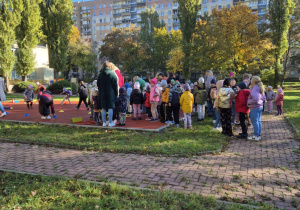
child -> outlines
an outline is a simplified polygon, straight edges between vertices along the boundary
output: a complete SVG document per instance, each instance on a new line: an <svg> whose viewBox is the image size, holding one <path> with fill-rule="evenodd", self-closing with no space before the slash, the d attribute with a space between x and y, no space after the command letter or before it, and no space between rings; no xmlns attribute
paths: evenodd
<svg viewBox="0 0 300 210"><path fill-rule="evenodd" d="M174 85L170 88L169 97L169 101L168 99L170 110L171 108L171 114L173 111L174 120L177 128L178 126L179 128L179 120L180 102L180 97L183 92L183 89L182 89L180 84L177 80Z"/></svg>
<svg viewBox="0 0 300 210"><path fill-rule="evenodd" d="M92 116L94 116L93 109L93 97L92 99L95 89L96 87L97 89L97 80L94 80L92 83L92 85L90 89L89 88L88 100L88 104L91 110L90 115L89 119L90 118L91 119L95 118ZM71 102L70 103L71 105Z"/></svg>
<svg viewBox="0 0 300 210"><path fill-rule="evenodd" d="M217 80L213 79L211 81L211 86L208 91L207 98L208 99L206 99L209 103L214 104L214 99L212 99L211 95L211 91L213 91L217 89L216 86L216 81ZM215 123L217 116L216 118L215 112L215 108L213 108L213 114L214 112L213 117L213 123Z"/></svg>
<svg viewBox="0 0 300 210"><path fill-rule="evenodd" d="M239 121L236 117L236 116L239 117L239 115L240 114L236 113L235 105L236 106L235 100L232 100L232 108L231 106L232 112L232 117L231 124L235 124L233 123L239 124L238 120ZM236 86L236 80L237 79L234 78L230 79L230 86L234 92L236 95L238 91L238 90ZM234 75L233 72L232 74Z"/></svg>
<svg viewBox="0 0 300 210"><path fill-rule="evenodd" d="M69 102L70 105L71 103L70 98L72 95L72 91L71 90L64 87L63 90L63 92L59 95L66 94L62 102L61 103L62 106L64 102L66 100L70 101Z"/></svg>
<svg viewBox="0 0 300 210"><path fill-rule="evenodd" d="M277 92L275 99L276 107L277 105L277 115L275 116L279 116L282 115L283 111L283 110L282 106L283 108L284 93L281 87L278 87Z"/></svg>
<svg viewBox="0 0 300 210"><path fill-rule="evenodd" d="M98 89L99 88L95 87L93 93L92 99L93 107L94 119L97 126L101 123L101 110L98 105Z"/></svg>
<svg viewBox="0 0 300 210"><path fill-rule="evenodd" d="M232 129L231 124L231 119L232 115L231 110L232 101L235 97L235 93L234 92L230 86L230 79L228 78L226 78L223 83L223 87L219 90L217 97L218 106L220 111L220 116L222 127L222 134L227 135L230 137L233 137Z"/></svg>
<svg viewBox="0 0 300 210"><path fill-rule="evenodd" d="M138 112L138 119L141 120L142 120L141 115L141 104L145 103L144 102L143 95L140 88L140 84L139 82L135 82L134 85L134 89L131 94L130 99L130 103L133 107L133 111L134 115L132 119L132 120L136 120L137 114Z"/></svg>
<svg viewBox="0 0 300 210"><path fill-rule="evenodd" d="M195 104L197 105L198 119L198 121L203 121L205 116L205 110L206 94L204 78L202 77L200 77L198 81L198 86L195 86L194 91Z"/></svg>
<svg viewBox="0 0 300 210"><path fill-rule="evenodd" d="M151 122L155 122L159 120L158 115L157 107L159 100L159 95L160 95L159 91L159 87L157 85L157 79L155 78L151 80L151 86L150 95L151 111L153 119L152 118Z"/></svg>
<svg viewBox="0 0 300 210"><path fill-rule="evenodd" d="M168 101L169 89L168 87L167 89L167 82L166 80L162 80L161 83L162 89L161 93L162 99L162 103L160 108L162 109L160 110L161 116L161 122L164 123L168 120L166 120L166 115L167 111L166 110Z"/></svg>
<svg viewBox="0 0 300 210"><path fill-rule="evenodd" d="M39 112L42 116L41 119L51 119L50 113L50 109L51 107L51 112L55 117L55 113L53 99L52 95L50 91L46 90L47 91L39 92L37 99L38 97L39 105Z"/></svg>
<svg viewBox="0 0 300 210"><path fill-rule="evenodd" d="M180 100L180 104L182 108L182 110L184 114L184 129L186 129L188 125L190 130L191 128L192 130L192 125L191 114L193 109L193 105L194 99L193 94L189 91L191 90L189 85L187 84L185 84L184 87L185 92L181 95Z"/></svg>
<svg viewBox="0 0 300 210"><path fill-rule="evenodd" d="M250 110L247 105L248 96L250 95L250 90L245 88L248 88L244 82L240 82L237 87L238 87L238 90L236 98L236 104L235 108L237 112L238 114L239 112L239 119L242 130L242 134L241 132L238 137L240 139L247 139L248 135L247 133L248 127L246 121L248 117Z"/></svg>
<svg viewBox="0 0 300 210"><path fill-rule="evenodd" d="M150 83L146 83L145 86L146 92L145 90L144 98L146 111L147 117L145 120L151 120L152 118L151 110L150 95L151 86Z"/></svg>
<svg viewBox="0 0 300 210"><path fill-rule="evenodd" d="M34 96L33 87L30 83L26 89L23 94L24 98L25 103L26 102L28 110L31 108L32 110L33 108L33 100Z"/></svg>
<svg viewBox="0 0 300 210"><path fill-rule="evenodd" d="M125 90L124 88L120 88L119 93L119 95L117 99L116 100L116 108L119 114L120 122L118 125L121 126L125 126L126 119L126 115L127 99L127 95L125 94Z"/></svg>
<svg viewBox="0 0 300 210"><path fill-rule="evenodd" d="M248 136L248 140L253 140L257 141L261 140L261 137L260 137L262 125L261 124L261 116L263 108L263 102L265 99L265 92L263 84L260 77L258 76L253 76L251 82L250 90L250 94L248 98L247 105L250 109L250 114L249 114L253 127L254 131L254 135L252 136Z"/></svg>
<svg viewBox="0 0 300 210"><path fill-rule="evenodd" d="M271 86L268 86L268 91L265 92L265 96L267 101L268 112L271 113L272 113L273 109L273 101L275 98L275 93L273 91Z"/></svg>
<svg viewBox="0 0 300 210"><path fill-rule="evenodd" d="M212 99L213 103L213 108L215 112L214 111L215 119L214 125L213 127L213 131L220 131L221 133L222 129L220 123L220 113L217 103L218 105L217 97L219 90L222 88L224 80L219 80L216 84L216 89L212 89L210 95L211 93L211 97L213 100Z"/></svg>
<svg viewBox="0 0 300 210"><path fill-rule="evenodd" d="M131 114L132 112L132 106L130 104L130 96L132 92L132 88L129 83L125 83L126 92L127 96L127 110L128 114Z"/></svg>

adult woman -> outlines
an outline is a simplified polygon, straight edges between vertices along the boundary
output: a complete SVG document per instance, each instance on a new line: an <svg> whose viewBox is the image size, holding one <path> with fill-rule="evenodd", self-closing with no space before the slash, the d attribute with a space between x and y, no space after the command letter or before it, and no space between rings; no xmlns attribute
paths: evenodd
<svg viewBox="0 0 300 210"><path fill-rule="evenodd" d="M74 108L77 109L79 109L82 102L84 102L85 105L87 110L89 110L88 104L87 103L88 91L87 87L84 82L85 81L81 81L80 84L80 86L78 90L79 97L79 101L78 105Z"/></svg>
<svg viewBox="0 0 300 210"><path fill-rule="evenodd" d="M118 84L119 88L123 87L124 85L124 79L120 72L119 68L114 64L110 62L108 67L115 73L118 79Z"/></svg>
<svg viewBox="0 0 300 210"><path fill-rule="evenodd" d="M102 116L103 126L107 126L108 125L111 127L115 126L115 123L112 122L113 114L113 110L115 107L115 102L116 98L118 95L118 79L116 75L108 66L109 66L109 62L104 62L103 67L100 72L97 82L98 90L98 105L101 110L102 108ZM106 113L108 110L109 124L106 123Z"/></svg>
<svg viewBox="0 0 300 210"><path fill-rule="evenodd" d="M261 135L261 129L262 125L261 124L261 116L263 109L263 102L265 99L265 91L262 81L261 83L261 78L258 76L253 76L251 82L250 90L251 88L250 94L248 98L247 104L250 109L250 118L253 126L254 132L253 136L249 136L247 140L253 140L257 141L261 140L260 133Z"/></svg>
<svg viewBox="0 0 300 210"><path fill-rule="evenodd" d="M5 89L5 87L3 79L0 77L0 109L1 113L0 117L4 117L6 115L6 111L5 113L4 108L2 104L1 103L2 101L6 101L6 96L4 91Z"/></svg>

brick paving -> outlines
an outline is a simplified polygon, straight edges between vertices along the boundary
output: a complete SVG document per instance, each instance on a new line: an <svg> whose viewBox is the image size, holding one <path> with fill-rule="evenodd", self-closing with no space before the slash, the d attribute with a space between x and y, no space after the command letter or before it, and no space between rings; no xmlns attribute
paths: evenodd
<svg viewBox="0 0 300 210"><path fill-rule="evenodd" d="M262 141L257 142L242 140L233 140L223 153L216 155L209 155L187 158L144 156L129 154L116 154L91 152L54 148L33 145L4 143L0 143L0 169L48 175L58 175L100 181L106 180L115 181L145 188L160 189L199 193L205 195L213 195L218 198L225 197L263 201L275 205L280 208L293 209L292 200L297 199L299 203L300 177L299 163L300 155L294 152L300 145L295 139L283 118L266 115L263 119L263 126Z"/></svg>

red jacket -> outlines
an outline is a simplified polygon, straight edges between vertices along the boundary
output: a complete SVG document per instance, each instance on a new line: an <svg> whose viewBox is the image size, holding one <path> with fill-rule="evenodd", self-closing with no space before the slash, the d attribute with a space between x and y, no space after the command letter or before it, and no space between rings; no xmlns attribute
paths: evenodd
<svg viewBox="0 0 300 210"><path fill-rule="evenodd" d="M145 106L145 107L150 108L151 107L150 98L150 92L146 92L145 95L146 95Z"/></svg>
<svg viewBox="0 0 300 210"><path fill-rule="evenodd" d="M276 98L275 99L275 104L279 106L283 106L284 95L282 94L277 94Z"/></svg>
<svg viewBox="0 0 300 210"><path fill-rule="evenodd" d="M248 96L250 95L250 90L246 89L242 90L237 92L236 100L235 98L236 102L236 111L238 112L245 113L249 113L250 110L248 106L247 105Z"/></svg>

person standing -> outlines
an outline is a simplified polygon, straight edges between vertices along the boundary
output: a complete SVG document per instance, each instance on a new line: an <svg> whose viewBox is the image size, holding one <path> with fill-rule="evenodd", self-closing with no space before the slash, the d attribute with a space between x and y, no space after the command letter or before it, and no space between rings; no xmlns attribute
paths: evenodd
<svg viewBox="0 0 300 210"><path fill-rule="evenodd" d="M207 70L206 73L206 79L205 84L206 94L208 97L210 86L211 88L211 81L216 78L213 76L213 72L211 70ZM208 116L212 116L214 115L213 110L213 105L211 101L208 101L207 104L207 114Z"/></svg>
<svg viewBox="0 0 300 210"><path fill-rule="evenodd" d="M198 120L199 121L203 121L205 117L205 109L206 95L206 91L204 85L204 78L202 77L201 76L198 80L198 86L195 86L194 92L195 104L197 104Z"/></svg>
<svg viewBox="0 0 300 210"><path fill-rule="evenodd" d="M33 85L29 84L28 86L23 93L24 99L25 103L26 102L28 110L31 108L32 110L33 106L32 107L33 103L34 94L33 89Z"/></svg>
<svg viewBox="0 0 300 210"><path fill-rule="evenodd" d="M184 114L184 128L185 130L188 126L190 130L191 128L192 130L192 124L191 115L193 107L194 98L192 93L190 92L190 88L189 84L185 84L184 87L185 92L181 95L180 100L180 104L182 108L182 110Z"/></svg>
<svg viewBox="0 0 300 210"><path fill-rule="evenodd" d="M112 120L113 116L113 110L115 107L115 102L118 95L118 80L116 74L108 68L109 63L105 62L99 74L97 82L98 90L98 94L99 108L102 109L102 116L103 126L107 126L107 125L111 127L115 126L115 124ZM110 124L106 123L106 113L108 110L109 123Z"/></svg>
<svg viewBox="0 0 300 210"><path fill-rule="evenodd" d="M176 84L170 88L169 97L169 106L171 110L172 113L173 111L174 120L177 128L178 126L179 128L179 120L180 102L180 98L183 92L183 88L182 90L180 83L178 81L174 83Z"/></svg>
<svg viewBox="0 0 300 210"><path fill-rule="evenodd" d="M89 110L88 104L87 103L88 91L87 87L84 82L85 81L81 81L80 84L79 91L78 89L79 98L79 102L77 106L75 106L75 109L79 109L82 102L84 102L85 105L87 110Z"/></svg>
<svg viewBox="0 0 300 210"><path fill-rule="evenodd" d="M0 76L0 109L1 113L0 117L2 117L6 116L6 111L5 113L4 108L1 102L6 101L6 97L5 93L4 89L5 91L5 85L3 80Z"/></svg>
<svg viewBox="0 0 300 210"><path fill-rule="evenodd" d="M275 116L279 116L282 115L283 111L283 107L284 93L281 87L278 87L277 92L275 99L275 101L277 108L277 115Z"/></svg>
<svg viewBox="0 0 300 210"><path fill-rule="evenodd" d="M250 90L250 94L248 98L247 104L250 109L250 113L249 115L253 126L254 132L253 136L248 136L248 140L253 140L257 141L261 140L261 132L262 126L261 121L261 117L263 109L263 102L265 99L265 91L262 81L261 83L261 78L258 76L253 76L251 82Z"/></svg>

